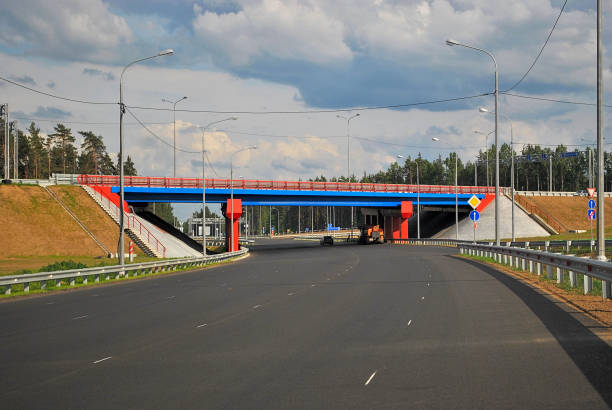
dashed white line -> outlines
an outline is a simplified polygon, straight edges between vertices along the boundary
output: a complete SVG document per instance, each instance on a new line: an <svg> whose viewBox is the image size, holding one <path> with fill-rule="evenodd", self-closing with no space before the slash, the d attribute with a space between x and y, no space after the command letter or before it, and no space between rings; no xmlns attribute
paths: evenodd
<svg viewBox="0 0 612 410"><path fill-rule="evenodd" d="M257 305L253 306L253 309L257 309L261 307L261 305Z"/></svg>
<svg viewBox="0 0 612 410"><path fill-rule="evenodd" d="M176 297L177 296L170 296L168 297L164 298L166 299L172 299Z"/></svg>
<svg viewBox="0 0 612 410"><path fill-rule="evenodd" d="M81 319L86 318L89 316L87 315L81 315L83 316L78 316L73 318L73 320L77 320Z"/></svg>
<svg viewBox="0 0 612 410"><path fill-rule="evenodd" d="M207 326L207 323L202 323L204 324L201 324L195 327L199 328Z"/></svg>
<svg viewBox="0 0 612 410"><path fill-rule="evenodd" d="M112 356L110 356L94 361L93 364L97 364L104 361L108 360L112 358Z"/></svg>
<svg viewBox="0 0 612 410"><path fill-rule="evenodd" d="M315 284L311 284L311 287L315 287L316 285Z"/></svg>
<svg viewBox="0 0 612 410"><path fill-rule="evenodd" d="M367 380L364 385L365 386L366 386L371 382L375 375L376 375L377 371L374 371L371 375Z"/></svg>
<svg viewBox="0 0 612 410"><path fill-rule="evenodd" d="M422 296L421 300L424 300L425 298L426 297Z"/></svg>
<svg viewBox="0 0 612 410"><path fill-rule="evenodd" d="M407 326L410 326L412 321L413 320L409 320L407 324Z"/></svg>
<svg viewBox="0 0 612 410"><path fill-rule="evenodd" d="M296 293L290 292L292 293L288 293L287 296L292 296Z"/></svg>

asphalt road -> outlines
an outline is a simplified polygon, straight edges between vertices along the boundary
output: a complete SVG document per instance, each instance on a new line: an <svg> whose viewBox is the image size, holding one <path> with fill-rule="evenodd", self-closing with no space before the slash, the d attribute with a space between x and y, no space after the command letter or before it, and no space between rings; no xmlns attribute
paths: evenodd
<svg viewBox="0 0 612 410"><path fill-rule="evenodd" d="M248 259L210 269L1 303L2 326L0 330L0 408L72 408L222 408L226 409L341 408L609 408L612 403L612 348L597 334L599 325L510 278L472 262L457 259L452 249L382 245L320 247L313 242L263 241Z"/></svg>

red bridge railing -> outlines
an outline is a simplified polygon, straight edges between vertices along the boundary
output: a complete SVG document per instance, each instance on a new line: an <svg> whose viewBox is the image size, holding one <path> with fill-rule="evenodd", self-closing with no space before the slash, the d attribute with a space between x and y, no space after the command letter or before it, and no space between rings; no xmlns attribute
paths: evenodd
<svg viewBox="0 0 612 410"><path fill-rule="evenodd" d="M393 184L334 182L290 181L256 180L239 179L233 181L233 188L239 189L286 190L311 191L340 191L363 192L417 192L419 186L415 184ZM202 188L202 179L194 178L171 178L159 177L125 176L125 186L152 187L158 187L171 188L175 187L188 188ZM93 186L97 185L110 186L119 186L119 177L103 175L79 175L78 180L80 184ZM464 194L495 194L495 187L473 186L458 186L458 192ZM455 186L445 185L426 185L420 184L420 193L455 193ZM230 189L230 179L206 179L206 188Z"/></svg>

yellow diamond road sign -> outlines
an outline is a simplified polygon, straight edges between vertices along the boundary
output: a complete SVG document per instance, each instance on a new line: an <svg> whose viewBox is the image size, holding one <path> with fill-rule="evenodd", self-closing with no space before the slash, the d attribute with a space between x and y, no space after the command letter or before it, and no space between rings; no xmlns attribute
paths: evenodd
<svg viewBox="0 0 612 410"><path fill-rule="evenodd" d="M481 202L476 195L474 195L468 200L468 204L474 209L476 209L480 203Z"/></svg>

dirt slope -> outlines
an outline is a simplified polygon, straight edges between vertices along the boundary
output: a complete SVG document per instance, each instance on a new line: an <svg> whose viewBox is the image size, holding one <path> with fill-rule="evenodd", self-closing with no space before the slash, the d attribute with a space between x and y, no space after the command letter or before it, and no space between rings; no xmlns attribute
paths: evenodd
<svg viewBox="0 0 612 410"><path fill-rule="evenodd" d="M50 188L59 198L80 220L111 253L115 253L118 240L118 226L81 187L75 186L54 186ZM137 254L144 255L142 251L136 244L134 247ZM125 243L127 252L130 239L126 236Z"/></svg>
<svg viewBox="0 0 612 410"><path fill-rule="evenodd" d="M590 229L589 220L587 219L588 197L539 197L525 197L529 200L536 204L545 211L556 218L570 229L575 230L579 229L583 230ZM606 228L612 228L612 218L607 215L612 215L612 198L607 198L605 202L605 215L606 213L605 224ZM595 221L592 223L595 225Z"/></svg>
<svg viewBox="0 0 612 410"><path fill-rule="evenodd" d="M8 272L25 268L32 269L60 259L79 259L75 257L105 257L104 252L95 242L53 198L42 187L21 185L0 185L0 272ZM78 186L61 186L52 188L64 203L68 206L111 252L115 252L118 237L117 226L89 196ZM126 236L126 250L130 239ZM136 249L136 253L142 255L142 250ZM51 261L46 263L46 258Z"/></svg>

